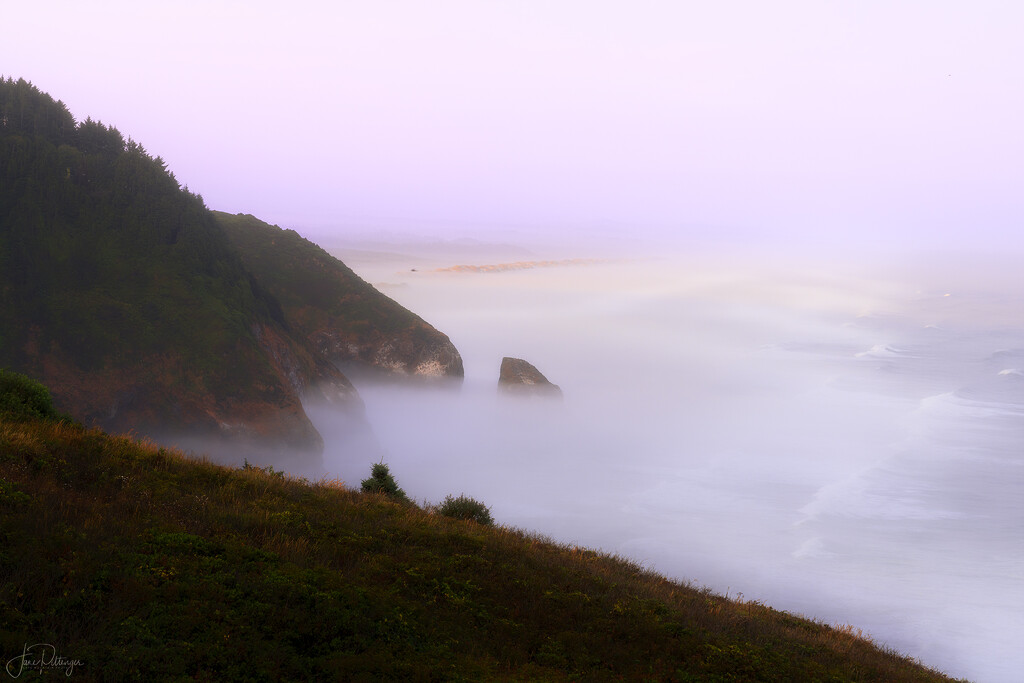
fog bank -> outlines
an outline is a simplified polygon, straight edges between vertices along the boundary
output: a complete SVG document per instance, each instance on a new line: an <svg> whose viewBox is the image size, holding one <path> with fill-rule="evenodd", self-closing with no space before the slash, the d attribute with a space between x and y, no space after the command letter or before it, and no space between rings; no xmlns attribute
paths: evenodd
<svg viewBox="0 0 1024 683"><path fill-rule="evenodd" d="M1024 282L1014 269L908 260L889 269L870 262L765 262L666 256L523 270L435 272L414 255L391 253L347 261L356 271L450 336L463 355L467 375L461 390L357 380L375 443L339 446L329 416L311 415L327 442L326 469L356 486L380 456L412 498L434 502L462 492L488 503L497 522L631 557L662 573L832 623L850 623L882 642L946 672L985 681L1011 680L1024 666L1018 638L1024 631L1024 320ZM499 362L506 355L527 359L565 392L562 402L505 398L496 392Z"/></svg>

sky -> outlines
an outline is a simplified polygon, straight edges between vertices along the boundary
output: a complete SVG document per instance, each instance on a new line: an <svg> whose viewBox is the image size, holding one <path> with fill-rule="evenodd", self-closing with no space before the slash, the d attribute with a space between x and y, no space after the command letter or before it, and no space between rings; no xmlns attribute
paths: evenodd
<svg viewBox="0 0 1024 683"><path fill-rule="evenodd" d="M1024 40L1024 4L1012 1L706 2L642 0L630 2L437 0L432 2L184 1L169 3L50 1L5 7L0 74L26 79L67 104L77 119L98 118L141 143L214 209L248 213L307 235L329 237L385 229L430 235L504 235L519 229L581 240L610 235L641 235L656 241L718 238L742 242L865 246L1024 249Z"/></svg>

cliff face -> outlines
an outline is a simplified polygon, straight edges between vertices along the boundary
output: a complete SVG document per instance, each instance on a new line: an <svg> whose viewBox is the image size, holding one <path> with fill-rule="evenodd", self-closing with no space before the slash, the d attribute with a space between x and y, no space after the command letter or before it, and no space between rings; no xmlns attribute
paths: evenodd
<svg viewBox="0 0 1024 683"><path fill-rule="evenodd" d="M0 80L0 365L36 377L50 386L58 408L93 426L157 437L195 437L214 450L227 443L238 449L268 450L286 448L306 455L307 464L317 462L324 443L302 408L302 401L322 399L357 415L362 405L348 380L288 324L275 297L262 288L245 266L202 198L183 189L162 162L113 128L91 121L77 123L64 106L25 81Z"/></svg>
<svg viewBox="0 0 1024 683"><path fill-rule="evenodd" d="M464 374L461 356L448 337L421 320L411 319L404 329L387 332L373 329L364 331L348 329L336 323L328 323L311 331L308 338L324 356L342 364L356 363L394 374L428 378L462 378Z"/></svg>
<svg viewBox="0 0 1024 683"><path fill-rule="evenodd" d="M362 403L355 388L346 376L331 363L308 347L283 334L279 327L257 324L252 327L255 338L271 360L276 370L288 383L299 397L305 400L321 402L347 409L362 409Z"/></svg>
<svg viewBox="0 0 1024 683"><path fill-rule="evenodd" d="M461 355L448 338L419 317L379 292L340 261L293 231L271 226L249 215L233 215L215 212L234 248L260 285L281 303L283 316L293 333L302 336L325 358L337 364L354 364L406 376L462 378L464 373Z"/></svg>
<svg viewBox="0 0 1024 683"><path fill-rule="evenodd" d="M150 437L169 445L188 442L213 456L247 452L251 461L258 462L279 451L292 452L303 470L316 471L324 443L303 409L301 399L328 394L343 411L358 411L362 406L350 383L332 366L317 369L311 361L302 358L302 351L268 325L256 331L260 339L255 345L240 341L230 358L223 358L224 372L212 373L197 366L196 357L178 350L136 354L129 363L119 363L117 358L107 358L100 368L86 368L59 348L60 339L44 350L29 342L21 362L8 364L37 377L51 386L55 404L64 412L111 432L127 432Z"/></svg>
<svg viewBox="0 0 1024 683"><path fill-rule="evenodd" d="M161 445L189 450L209 456L214 461L237 466L245 459L256 465L271 465L298 475L319 476L323 471L324 441L306 413L299 393L290 390L277 371L265 374L249 389L217 392L203 385L202 378L183 370L190 362L180 354L151 357L135 368L110 364L101 371L85 371L57 354L48 353L27 368L36 377L54 383L51 392L56 407L86 423L112 433L125 433L154 440ZM335 400L333 408L356 429L362 429L362 403L346 381L341 382L341 403ZM310 385L302 398L317 401L320 393ZM317 386L333 387L332 377Z"/></svg>

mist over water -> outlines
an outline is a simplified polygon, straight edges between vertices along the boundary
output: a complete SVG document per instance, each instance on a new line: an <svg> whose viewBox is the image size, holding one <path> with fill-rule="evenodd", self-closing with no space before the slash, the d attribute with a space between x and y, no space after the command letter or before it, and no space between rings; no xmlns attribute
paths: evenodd
<svg viewBox="0 0 1024 683"><path fill-rule="evenodd" d="M393 253L386 260L345 261L379 288L448 334L463 354L467 376L461 389L356 381L374 434L372 444L342 443L326 413L311 413L327 444L326 468L352 485L367 477L378 448L402 487L418 501L439 502L445 495L464 493L488 503L497 522L632 558L668 576L835 624L849 623L887 645L952 674L982 681L1011 681L1024 667L1024 445L1024 282L1013 268L954 266L879 268L860 263L788 263L774 266L718 258L643 258L575 266L481 273L438 273ZM564 390L563 401L498 396L495 385L502 356L524 357Z"/></svg>

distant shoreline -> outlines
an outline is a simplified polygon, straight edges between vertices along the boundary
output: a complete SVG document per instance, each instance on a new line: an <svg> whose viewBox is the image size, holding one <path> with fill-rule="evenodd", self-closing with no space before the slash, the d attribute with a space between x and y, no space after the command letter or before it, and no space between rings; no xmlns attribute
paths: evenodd
<svg viewBox="0 0 1024 683"><path fill-rule="evenodd" d="M585 258L573 258L569 259L530 261L521 261L506 263L479 265L472 265L466 264L434 269L428 272L501 272L512 270L521 270L545 267L552 267L586 265L611 262L607 259Z"/></svg>

